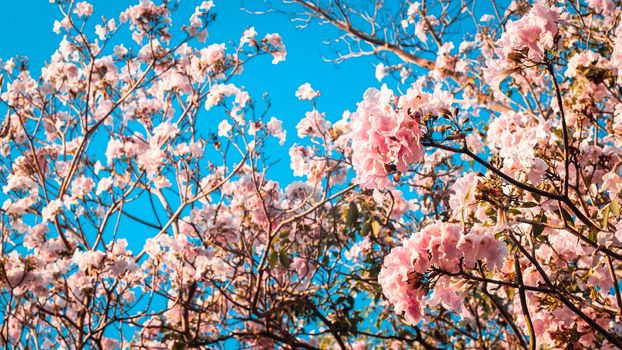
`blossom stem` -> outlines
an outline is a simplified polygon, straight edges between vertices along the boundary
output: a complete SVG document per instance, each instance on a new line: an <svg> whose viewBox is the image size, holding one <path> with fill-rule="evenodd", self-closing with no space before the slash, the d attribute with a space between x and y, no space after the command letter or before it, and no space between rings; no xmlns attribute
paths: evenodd
<svg viewBox="0 0 622 350"><path fill-rule="evenodd" d="M622 298L619 285L619 282L616 275L614 266L613 264L610 256L606 256L609 269L610 274L611 274L615 292L616 296L616 300L618 305L620 315L622 316Z"/></svg>
<svg viewBox="0 0 622 350"><path fill-rule="evenodd" d="M504 307L505 306L501 305L494 295L490 294L485 285L483 289L484 294L488 297L499 312L504 320L508 323L514 334L519 341L520 344L523 349L527 349L527 345L525 340L522 334L518 328L512 317Z"/></svg>
<svg viewBox="0 0 622 350"><path fill-rule="evenodd" d="M515 245L521 252L533 265L539 273L544 281L554 292L555 298L561 302L596 331L601 334L610 342L620 348L622 348L622 341L617 336L606 330L591 317L584 313L581 309L571 302L567 296L562 293L556 285L554 285L536 258L529 253L512 232L509 232L509 236Z"/></svg>
<svg viewBox="0 0 622 350"><path fill-rule="evenodd" d="M559 112L558 113L561 121L562 127L562 132L564 151L564 164L565 170L563 188L563 192L566 197L568 196L569 186L569 167L570 163L569 158L569 144L568 131L563 105L563 100L561 95L561 91L556 77L554 71L552 64L547 62L547 68L551 76L555 89L556 97L558 105Z"/></svg>
<svg viewBox="0 0 622 350"><path fill-rule="evenodd" d="M519 188L539 195L550 199L563 201L564 196L546 191L540 189L521 182L504 173L466 148L458 148L447 146L431 140L422 141L422 145L432 147L438 148L452 152L466 155L509 183Z"/></svg>
<svg viewBox="0 0 622 350"><path fill-rule="evenodd" d="M518 253L515 253L514 262L515 271L516 275L516 279L518 286L520 302L526 325L528 330L529 340L529 350L536 350L536 338L533 323L530 316L526 298L525 288L524 287L521 269Z"/></svg>
<svg viewBox="0 0 622 350"><path fill-rule="evenodd" d="M603 230L594 223L583 213L577 208L567 195L553 193L540 189L519 181L504 173L500 170L484 160L466 148L457 148L444 145L432 140L427 140L422 142L422 146L434 147L460 154L466 155L497 175L507 182L523 190L566 204L568 207L577 217L581 221L592 230L598 232Z"/></svg>

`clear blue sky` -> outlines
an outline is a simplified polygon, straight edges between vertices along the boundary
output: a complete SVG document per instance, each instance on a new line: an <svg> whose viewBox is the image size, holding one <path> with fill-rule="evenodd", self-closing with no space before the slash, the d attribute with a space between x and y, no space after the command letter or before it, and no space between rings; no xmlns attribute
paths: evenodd
<svg viewBox="0 0 622 350"><path fill-rule="evenodd" d="M281 159L268 175L284 186L293 180L289 164L288 148L297 140L295 125L311 107L309 102L298 101L294 95L298 86L305 82L310 82L314 88L322 92L319 102L319 109L327 114L329 120L337 121L345 109L353 110L367 88L381 86L374 76L374 57L352 59L339 65L324 61L324 57L334 57L334 53L323 43L328 38L334 38L334 33L327 27L312 26L304 31L298 31L285 15L273 14L259 16L250 14L239 8L246 4L258 4L258 0L215 0L217 20L209 29L210 35L206 44L237 41L245 28L253 26L261 37L267 33L277 32L282 35L288 52L286 61L276 65L271 64L271 57L263 57L247 65L242 76L236 79L236 84L245 86L254 99L260 99L264 92L268 92L273 106L267 117L274 116L282 120L288 133L288 140L284 146L279 146L275 140L267 149L272 161ZM28 56L33 76L39 76L41 68L58 46L63 37L52 32L54 20L63 18L58 9L47 0L0 0L0 53L0 58L5 59L15 56ZM122 10L139 1L107 0L94 0L93 23L102 16L116 19ZM130 220L124 228L132 251L139 252L145 239L150 236L149 232L135 226ZM174 18L176 28L184 23L199 1L182 0L180 11ZM130 41L130 37L117 39Z"/></svg>
<svg viewBox="0 0 622 350"><path fill-rule="evenodd" d="M288 150L292 144L301 142L297 137L295 127L298 122L311 107L309 101L299 101L294 94L299 85L309 81L314 88L323 91L319 101L319 109L327 113L327 118L333 121L339 120L345 109L353 110L367 88L380 85L374 77L374 58L364 58L352 60L339 65L325 61L324 57L334 57L334 53L324 44L329 28L316 26L304 31L296 30L287 16L278 14L254 15L241 10L242 6L259 3L255 0L215 0L217 19L209 29L210 35L205 44L192 43L196 45L206 45L223 42L238 41L245 28L254 26L260 37L268 33L277 32L282 35L288 52L286 61L273 65L269 56L261 57L247 65L242 76L236 78L235 83L246 87L253 99L260 99L263 93L268 92L273 105L267 117L274 116L283 121L288 134L287 142L281 147L276 139L267 145L265 150L270 156L269 162L279 161L268 173L269 178L280 182L283 187L295 180L305 181L303 178L294 178L291 171ZM13 1L0 0L0 31L5 34L0 36L0 58L4 60L16 56L28 56L32 76L39 77L42 68L63 38L52 31L54 20L61 20L62 16L57 7L46 0ZM130 5L136 4L138 0L125 1L117 0L93 0L94 14L91 19L91 28L100 21L101 16L118 19L119 13ZM140 251L146 238L151 237L152 231L124 217L122 221L132 251ZM173 18L175 28L185 23L199 1L182 0L180 9ZM206 124L209 129L225 117L221 110L214 113L205 113ZM104 147L90 147L89 155L100 152L95 158L102 159ZM131 37L119 37L115 41L131 42ZM144 219L155 221L150 213L145 213ZM128 208L129 213L137 213L136 209Z"/></svg>
<svg viewBox="0 0 622 350"><path fill-rule="evenodd" d="M379 85L374 76L373 59L367 58L354 60L338 65L324 61L323 57L334 55L323 43L327 28L314 27L305 31L298 31L286 16L274 14L262 16L249 14L239 8L246 3L257 3L256 1L240 0L215 0L217 19L209 29L210 35L206 44L234 41L238 41L244 29L250 26L255 27L260 36L276 31L282 35L288 52L286 61L276 65L271 64L271 57L262 57L246 66L244 74L236 80L236 84L245 86L254 99L260 99L264 92L268 92L272 103L271 111L268 116L274 116L284 121L284 125L288 132L288 140L284 146L279 146L276 140L268 148L272 161L280 159L269 175L284 186L293 180L289 164L288 148L297 141L295 125L311 107L309 102L298 101L294 94L300 84L310 82L314 88L323 91L318 106L333 121L338 120L345 109L353 110L367 87ZM28 56L32 76L39 77L42 68L63 38L52 31L54 21L63 18L58 8L47 0L0 0L0 50L0 58L5 60L15 56ZM118 19L118 15L122 10L139 1L103 0L94 0L93 26L101 16ZM125 231L132 251L140 251L144 240L151 234L131 221L126 221ZM176 28L185 22L199 1L182 0L180 11L174 18ZM130 41L130 37L117 39L123 41Z"/></svg>
<svg viewBox="0 0 622 350"><path fill-rule="evenodd" d="M247 87L253 98L260 99L263 92L268 92L272 103L271 114L283 120L288 133L288 140L282 149L274 149L272 160L276 160L277 153L281 160L271 175L284 182L291 181L287 148L296 141L295 124L311 106L308 102L298 101L293 94L301 83L310 82L314 88L323 91L319 103L319 109L326 112L330 120L339 120L344 109L353 110L367 87L380 85L374 77L373 58L360 58L338 65L324 61L323 57L334 57L334 53L322 42L329 36L329 28L313 26L305 31L297 30L286 16L277 14L253 15L239 9L243 6L257 5L258 1L240 0L214 0L217 20L209 29L210 35L206 43L236 41L246 27L254 26L260 35L276 31L283 36L288 52L286 61L272 66L270 57L264 57L249 64L237 82ZM52 32L53 21L62 17L56 6L45 0L14 1L0 0L0 30L3 34L0 38L0 58L7 59L15 55L28 56L33 75L38 76L40 69L57 47L62 37ZM139 0L125 1L95 0L93 20L97 20L102 16L118 18L119 12ZM175 17L177 27L184 23L199 1L182 0L180 9Z"/></svg>

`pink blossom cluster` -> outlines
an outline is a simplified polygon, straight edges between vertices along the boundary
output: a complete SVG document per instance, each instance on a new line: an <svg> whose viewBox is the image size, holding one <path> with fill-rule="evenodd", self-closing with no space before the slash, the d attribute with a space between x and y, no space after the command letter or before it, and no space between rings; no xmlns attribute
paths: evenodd
<svg viewBox="0 0 622 350"><path fill-rule="evenodd" d="M472 215L473 215L481 222L485 222L488 218L486 211L487 207L479 204L476 195L478 185L483 183L485 179L475 172L470 171L465 173L452 184L451 189L451 193L449 197L449 206L452 211L453 217L458 220L464 220Z"/></svg>
<svg viewBox="0 0 622 350"><path fill-rule="evenodd" d="M502 97L499 93L499 86L503 80L521 68L524 61L530 61L538 63L542 62L546 56L546 52L556 47L556 37L559 32L559 26L565 19L560 8L550 6L546 0L537 0L527 14L515 21L510 20L506 25L506 29L494 44L493 51L487 48L483 50L487 60L483 72L485 81L494 89L497 96ZM531 71L528 75L535 75Z"/></svg>
<svg viewBox="0 0 622 350"><path fill-rule="evenodd" d="M289 150L290 162L290 166L293 171L293 176L306 176L310 182L315 183L329 177L332 183L341 184L346 180L347 174L347 169L344 164L336 160L326 159L322 155L317 153L315 149L311 147L294 144Z"/></svg>
<svg viewBox="0 0 622 350"><path fill-rule="evenodd" d="M75 4L74 13L75 14L79 17L86 17L90 16L93 12L93 5L85 1L82 1Z"/></svg>
<svg viewBox="0 0 622 350"><path fill-rule="evenodd" d="M277 33L270 33L266 34L261 43L265 43L267 46L266 51L270 52L273 57L272 63L275 64L285 60L287 53L286 48L284 44L281 36Z"/></svg>
<svg viewBox="0 0 622 350"><path fill-rule="evenodd" d="M310 101L319 96L320 96L320 92L315 90L311 87L310 83L307 82L299 86L295 94L296 97L301 100L310 100Z"/></svg>
<svg viewBox="0 0 622 350"><path fill-rule="evenodd" d="M306 176L309 182L316 184L325 179L331 183L338 185L346 181L348 166L340 159L349 147L348 131L350 126L348 119L349 113L344 113L342 119L334 123L328 120L325 113L316 109L316 103L314 99L321 95L320 91L314 90L308 82L300 85L295 94L298 99L312 101L314 107L305 113L296 126L298 138L307 138L313 146L307 146L296 144L289 148L290 164L295 176Z"/></svg>
<svg viewBox="0 0 622 350"><path fill-rule="evenodd" d="M186 30L187 30L188 34L196 37L199 42L205 42L208 34L206 27L206 23L204 17L211 9L214 5L212 0L207 1L202 1L200 5L196 6L194 11L189 20L189 24Z"/></svg>
<svg viewBox="0 0 622 350"><path fill-rule="evenodd" d="M540 120L526 113L510 111L502 114L490 122L487 137L487 143L493 152L497 152L504 162L502 168L507 174L517 175L521 175L534 184L540 184L548 167L547 163L541 158L537 152L538 149L544 149L554 136L550 133L551 121Z"/></svg>
<svg viewBox="0 0 622 350"><path fill-rule="evenodd" d="M619 24L615 31L615 35L613 43L613 51L611 54L610 62L613 67L618 67L617 69L618 83L622 82L622 69L618 68L622 65L622 24Z"/></svg>
<svg viewBox="0 0 622 350"><path fill-rule="evenodd" d="M359 102L357 109L351 116L351 136L353 150L352 157L352 164L356 173L356 179L363 187L382 189L391 188L391 182L387 176L394 171L405 172L422 158L424 152L420 142L423 135L421 124L421 116L438 113L442 109L451 106L451 99L439 89L433 93L424 92L418 85L413 86L402 96L397 96L384 84L380 90L372 88L367 90L364 95L363 101Z"/></svg>
<svg viewBox="0 0 622 350"><path fill-rule="evenodd" d="M542 61L545 56L545 51L555 48L555 37L558 32L558 25L562 20L561 13L561 9L549 6L547 2L543 0L538 0L533 5L529 12L523 17L515 21L508 21L505 31L496 43L498 49L498 53L502 58L507 59L514 52L523 50L527 50L526 57L533 61Z"/></svg>
<svg viewBox="0 0 622 350"><path fill-rule="evenodd" d="M460 224L435 222L406 239L401 246L395 247L385 258L378 279L384 294L398 314L404 314L407 323L415 324L420 320L427 297L424 286L433 281L428 281L431 271L437 270L450 274L457 274L463 269L470 269L475 267L477 262L485 262L486 268L490 271L500 267L507 252L506 244L496 239L489 229L480 226L474 227L467 233L463 233L464 229ZM436 303L438 297L445 305L454 305L453 311L460 312L459 307L460 303L456 301L456 293L452 291L453 285L444 278L441 283L437 283L434 287L434 294L431 300Z"/></svg>
<svg viewBox="0 0 622 350"><path fill-rule="evenodd" d="M132 33L132 37L136 43L141 44L143 39L153 32L157 31L160 37L166 41L170 39L169 27L171 20L170 16L171 12L166 3L161 4L157 4L150 0L144 0L135 5L131 6L120 14L120 22L123 23L129 22Z"/></svg>
<svg viewBox="0 0 622 350"><path fill-rule="evenodd" d="M331 128L331 123L325 119L325 114L314 109L305 113L305 117L300 120L296 127L298 135L298 137L302 138L307 137L312 138L316 137L321 139L327 137L328 133Z"/></svg>
<svg viewBox="0 0 622 350"><path fill-rule="evenodd" d="M616 6L613 0L588 0L587 2L589 6L598 12L606 15L610 15L614 13L615 11Z"/></svg>
<svg viewBox="0 0 622 350"><path fill-rule="evenodd" d="M599 262L599 258L594 253L594 249L585 245L575 236L564 230L555 230L547 228L543 231L551 245L541 245L535 250L535 255L541 261L546 264L547 274L564 271L572 265L576 265L578 269L591 269L592 271L585 283L590 284L592 292L598 294L600 299L609 303L614 303L613 286L607 266ZM565 332L572 331L578 336L574 340L576 345L585 348L592 348L596 346L596 337L589 325L565 305L549 305L546 296L538 293L528 292L526 296L538 344L545 344L550 345L564 343L564 339L559 336ZM520 262L523 272L524 285L535 286L545 285L542 275L527 259L523 258ZM582 311L606 329L611 329L615 332L619 332L616 322L595 308L586 305L582 307ZM526 328L526 324L521 317L523 312L516 294L510 311L516 316L518 324ZM600 348L607 349L617 348L605 340ZM607 241L614 242L615 238Z"/></svg>

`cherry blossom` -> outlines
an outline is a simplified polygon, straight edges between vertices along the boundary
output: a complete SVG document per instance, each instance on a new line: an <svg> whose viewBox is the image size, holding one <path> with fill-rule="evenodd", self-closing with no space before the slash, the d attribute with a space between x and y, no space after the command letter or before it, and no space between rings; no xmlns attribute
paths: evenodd
<svg viewBox="0 0 622 350"><path fill-rule="evenodd" d="M249 22L239 32L210 37L221 16L213 1L196 2L185 11L175 1L141 0L111 18L87 2L51 1L59 11L51 30L58 34L58 47L39 69L32 70L25 58L15 57L0 61L0 99L4 118L0 124L0 177L2 181L0 284L0 346L12 349L224 348L293 349L434 348L621 349L622 267L622 99L620 85L622 55L621 12L615 1L495 1L486 7L463 1L411 1L397 7L391 2L324 1L309 3L272 0L249 5L243 15L273 13L310 33L320 24L330 47L323 59L354 66L361 79L378 80L370 86L352 86L352 91L365 91L357 105L312 88L323 81L304 82L288 98L307 110L280 116L270 109L284 100L255 94L263 64L282 62L291 48L290 60L298 56L300 45L290 45L275 31L280 23ZM289 69L292 83L304 77Z"/></svg>

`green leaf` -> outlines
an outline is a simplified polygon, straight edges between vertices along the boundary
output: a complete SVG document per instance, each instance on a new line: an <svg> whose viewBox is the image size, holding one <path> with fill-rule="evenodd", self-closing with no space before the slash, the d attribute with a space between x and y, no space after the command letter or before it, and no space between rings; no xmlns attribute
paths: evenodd
<svg viewBox="0 0 622 350"><path fill-rule="evenodd" d="M532 208L537 206L540 204L533 202L526 202L521 205L522 208Z"/></svg>
<svg viewBox="0 0 622 350"><path fill-rule="evenodd" d="M354 225L357 221L358 220L359 212L357 205L353 202L350 202L349 205L346 216L346 226L350 227Z"/></svg>
<svg viewBox="0 0 622 350"><path fill-rule="evenodd" d="M591 229L588 236L589 238L592 242L596 242L597 240L597 232L592 230Z"/></svg>
<svg viewBox="0 0 622 350"><path fill-rule="evenodd" d="M602 226L606 228L607 227L608 227L609 216L611 209L610 210L610 205L608 205L603 209L602 218Z"/></svg>
<svg viewBox="0 0 622 350"><path fill-rule="evenodd" d="M509 214L516 215L520 215L523 213L519 210L514 208L512 208L507 211Z"/></svg>
<svg viewBox="0 0 622 350"><path fill-rule="evenodd" d="M289 268L291 261L286 251L285 250L281 250L279 254L279 260L282 265L286 268Z"/></svg>
<svg viewBox="0 0 622 350"><path fill-rule="evenodd" d="M566 224L572 227L574 227L574 221L572 217L564 208L560 206L560 209L561 215Z"/></svg>
<svg viewBox="0 0 622 350"><path fill-rule="evenodd" d="M546 225L536 224L532 226L532 234L534 237L538 237L543 231ZM539 215L535 217L538 222L545 223L547 222L547 220L546 216L542 215Z"/></svg>
<svg viewBox="0 0 622 350"><path fill-rule="evenodd" d="M363 225L360 233L362 237L363 236L366 236L371 231L372 227L371 223L368 221L366 221Z"/></svg>
<svg viewBox="0 0 622 350"><path fill-rule="evenodd" d="M611 213L613 214L614 218L618 218L620 215L620 204L617 198L614 198L609 205Z"/></svg>
<svg viewBox="0 0 622 350"><path fill-rule="evenodd" d="M376 220L374 220L371 224L372 228L372 232L373 232L375 238L378 238L378 236L380 232L381 227L380 223Z"/></svg>
<svg viewBox="0 0 622 350"><path fill-rule="evenodd" d="M276 251L272 251L269 256L268 261L270 268L274 268L275 267L279 257Z"/></svg>

